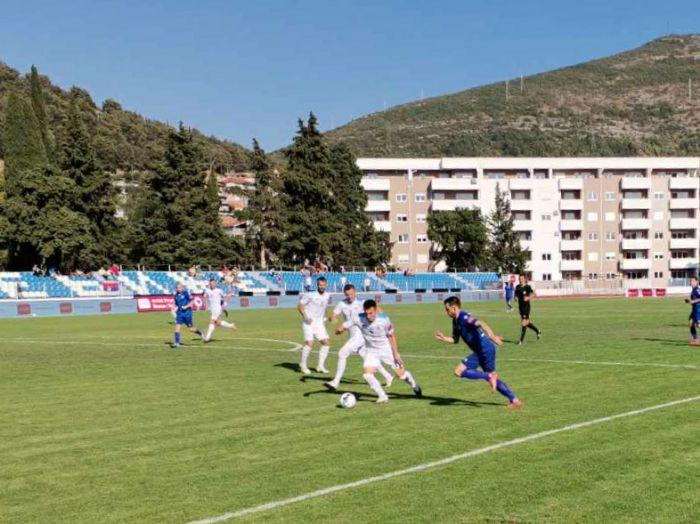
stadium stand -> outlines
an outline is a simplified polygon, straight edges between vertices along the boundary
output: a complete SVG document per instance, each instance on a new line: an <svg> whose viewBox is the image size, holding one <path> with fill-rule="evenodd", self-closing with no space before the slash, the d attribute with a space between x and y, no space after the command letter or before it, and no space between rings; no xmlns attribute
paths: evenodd
<svg viewBox="0 0 700 524"><path fill-rule="evenodd" d="M243 271L238 273L236 282L230 284L224 283L222 272L204 272L193 277L182 271L122 271L114 280L108 280L87 276L36 276L29 272L0 272L0 299L59 298L125 295L168 295L173 293L177 285L182 284L193 293L201 293L211 277L217 279L225 292L231 291L264 294L271 291L303 291L305 277L299 272L292 271L272 272ZM346 282L354 285L360 290L364 289L365 280L369 280L369 291L382 292L388 289L402 291L445 289L475 290L499 287L499 276L495 273L420 273L409 276L399 273L387 273L381 278L370 272L346 272ZM342 292L342 275L336 271L314 275L312 281L322 275L328 280L330 292ZM117 287L107 283L119 283Z"/></svg>

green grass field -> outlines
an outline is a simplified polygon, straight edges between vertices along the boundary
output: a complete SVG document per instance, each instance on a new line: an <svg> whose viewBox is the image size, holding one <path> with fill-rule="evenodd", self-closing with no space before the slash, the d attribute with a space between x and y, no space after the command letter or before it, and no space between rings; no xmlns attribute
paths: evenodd
<svg viewBox="0 0 700 524"><path fill-rule="evenodd" d="M467 350L465 346L446 346L432 340L433 331L451 326L440 304L385 308L394 322L405 363L421 383L426 397L415 399L406 383L395 381L388 406L378 406L361 377L359 359L351 357L343 389L361 395L353 410L337 408L338 395L325 392L320 375L305 378L296 372L299 320L294 310L234 312L238 333L217 329L218 342L205 346L186 335L187 349L171 350L164 345L173 331L168 314L0 321L0 522L185 522L212 517L414 466L553 429L700 395L700 349L688 346L687 307L680 299L639 300L544 300L533 305L533 320L545 331L538 343L530 331L523 347L512 344L520 331L516 314L506 315L500 303L478 303L469 308L509 341L498 350L499 373L525 402L523 411L505 410L503 397L491 393L485 382L459 381L451 370ZM546 436L432 468L251 514L238 520L261 522L648 522L700 522L700 399ZM344 336L333 341L336 350Z"/></svg>

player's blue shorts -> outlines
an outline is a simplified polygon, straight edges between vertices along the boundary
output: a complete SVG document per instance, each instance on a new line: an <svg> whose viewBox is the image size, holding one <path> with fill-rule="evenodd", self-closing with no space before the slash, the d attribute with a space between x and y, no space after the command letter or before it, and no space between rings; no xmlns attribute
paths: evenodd
<svg viewBox="0 0 700 524"><path fill-rule="evenodd" d="M176 317L176 324L179 325L185 324L190 329L193 325L193 315L191 310L183 310L185 311L178 310Z"/></svg>
<svg viewBox="0 0 700 524"><path fill-rule="evenodd" d="M700 324L700 309L698 310L692 310L689 316L689 320L691 320L697 324Z"/></svg>
<svg viewBox="0 0 700 524"><path fill-rule="evenodd" d="M484 372L490 373L496 370L496 350L494 345L487 345L479 352L473 352L462 360L462 362L468 369L475 370L480 366Z"/></svg>

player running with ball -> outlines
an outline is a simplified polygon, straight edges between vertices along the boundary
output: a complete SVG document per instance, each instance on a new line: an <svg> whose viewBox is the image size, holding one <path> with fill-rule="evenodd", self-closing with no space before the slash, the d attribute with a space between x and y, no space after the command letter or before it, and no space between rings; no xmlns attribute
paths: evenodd
<svg viewBox="0 0 700 524"><path fill-rule="evenodd" d="M218 287L216 279L210 279L208 287L204 289L204 293L207 300L210 316L209 326L206 335L202 338L205 343L209 343L216 326L237 330L235 324L227 321L221 320L221 317L226 299L233 295L233 291L225 295L222 289Z"/></svg>
<svg viewBox="0 0 700 524"><path fill-rule="evenodd" d="M447 315L453 320L453 332L451 338L438 331L435 335L436 339L447 343L458 344L461 338L469 347L474 352L463 359L454 370L456 377L474 380L484 380L488 382L494 392L497 391L510 400L506 407L510 409L516 409L521 408L523 404L500 378L496 370L496 350L495 345L501 345L502 341L485 322L478 320L467 312L461 309L461 300L455 296L445 299L444 304ZM479 371L479 366L484 371Z"/></svg>
<svg viewBox="0 0 700 524"><path fill-rule="evenodd" d="M353 326L359 327L365 342L365 350L363 366L363 377L378 396L377 403L382 404L388 402L389 398L375 376L379 366L383 363L391 366L398 378L407 382L412 388L417 397L422 397L422 391L410 372L404 368L404 364L398 351L397 342L393 327L387 315L378 311L377 303L373 300L366 300L363 305L364 313L354 316L336 329L336 334L340 335L346 330Z"/></svg>
<svg viewBox="0 0 700 524"><path fill-rule="evenodd" d="M354 325L348 328L349 336L347 341L340 349L338 353L338 360L336 372L334 379L324 383L328 388L334 390L338 389L346 368L347 360L351 355L358 355L364 357L365 350L364 348L365 344L361 329ZM354 316L359 316L363 311L362 303L357 299L355 286L351 284L346 284L343 289L345 298L335 306L331 318L331 322L335 324L339 315L343 315L345 321L351 320ZM393 376L379 363L376 370L385 378L385 383L384 387L389 388L393 381Z"/></svg>

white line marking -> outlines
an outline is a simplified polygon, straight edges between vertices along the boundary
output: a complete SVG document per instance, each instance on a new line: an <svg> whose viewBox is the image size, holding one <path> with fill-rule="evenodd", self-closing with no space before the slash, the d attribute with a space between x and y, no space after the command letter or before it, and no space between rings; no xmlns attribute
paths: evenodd
<svg viewBox="0 0 700 524"><path fill-rule="evenodd" d="M638 367L654 367L698 370L700 366L685 364L670 364L660 363L596 361L588 361L557 359L517 358L499 357L499 361L512 362L552 363L563 364ZM133 347L152 347L163 348L165 344L159 344L144 342L94 342L83 339L92 338L103 341L106 337L81 337L81 340L64 340L29 338L3 339L8 342L31 343L44 342L50 344L85 345L110 346L122 347L127 344ZM298 352L303 345L292 341L274 339L247 337L237 337L229 341L234 342L238 340L244 340L263 341L288 344L292 347L288 349L266 348L230 345L222 345L218 339L215 348L265 352ZM460 356L404 354L403 357L431 360L449 360L454 361L461 360ZM194 346L185 346L191 348L200 348L204 346L198 344ZM153 337L155 341L161 339ZM337 350L330 353L337 354Z"/></svg>
<svg viewBox="0 0 700 524"><path fill-rule="evenodd" d="M469 451L442 459L395 471L367 478L344 484L337 485L289 498L271 502L212 517L190 522L190 524L212 524L267 511L299 502L374 483L413 473L417 473L452 463L500 449L536 440L556 434L575 430L623 418L663 409L700 400L700 395L614 415L603 417L533 434Z"/></svg>

